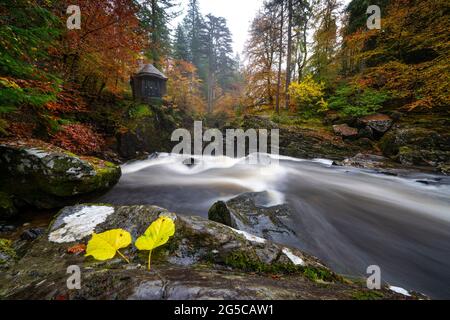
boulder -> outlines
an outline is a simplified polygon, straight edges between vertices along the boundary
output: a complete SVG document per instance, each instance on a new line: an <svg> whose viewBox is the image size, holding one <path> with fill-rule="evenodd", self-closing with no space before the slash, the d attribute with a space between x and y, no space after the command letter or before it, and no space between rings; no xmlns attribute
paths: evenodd
<svg viewBox="0 0 450 320"><path fill-rule="evenodd" d="M359 134L358 129L354 128L351 127L346 124L343 124L339 125L335 125L334 124L333 129L336 135L342 136L344 138L351 139L349 138L354 138L358 137Z"/></svg>
<svg viewBox="0 0 450 320"><path fill-rule="evenodd" d="M10 267L15 261L17 257L16 253L12 246L12 242L11 240L3 239L0 238L0 270L4 270Z"/></svg>
<svg viewBox="0 0 450 320"><path fill-rule="evenodd" d="M0 192L0 220L6 220L11 218L17 214L17 210L14 204L13 199L9 194L2 192Z"/></svg>
<svg viewBox="0 0 450 320"><path fill-rule="evenodd" d="M246 193L238 196L226 202L219 201L210 208L208 215L209 219L247 232L272 241L283 243L296 243L298 240L294 231L289 228L290 221L289 219L292 215L291 209L287 205L265 206L269 199L269 195L266 191L261 193Z"/></svg>
<svg viewBox="0 0 450 320"><path fill-rule="evenodd" d="M377 135L382 135L386 133L392 126L394 122L392 118L386 115L382 114L374 114L376 115L371 115L358 119L358 123L363 127L368 127L374 131Z"/></svg>
<svg viewBox="0 0 450 320"><path fill-rule="evenodd" d="M117 207L101 205L79 205L63 209L45 235L37 239L23 257L7 271L0 273L0 299L94 299L119 300L210 299L355 299L370 292L360 283L346 280L334 273L314 257L293 248L287 247L230 227L198 217L179 216L158 207L148 206ZM175 220L176 232L167 244L155 250L152 255L152 270L148 271L146 267L148 252L138 252L133 245L120 251L130 259L129 265L119 257L103 262L84 257L84 253L71 253L73 246L87 243L93 232L99 233L111 229L121 228L130 231L134 242L158 216L170 217ZM80 290L70 290L67 286L69 266L78 266L81 273ZM379 297L387 299L402 299L407 297L382 289Z"/></svg>
<svg viewBox="0 0 450 320"><path fill-rule="evenodd" d="M51 209L75 203L81 200L106 191L113 187L119 181L121 174L120 167L93 157L80 157L64 150L38 140L24 141L0 141L0 189L13 195L17 201L39 208Z"/></svg>
<svg viewBox="0 0 450 320"><path fill-rule="evenodd" d="M437 168L443 168L450 163L450 134L440 133L429 129L417 127L398 127L387 133L380 142L380 147L384 154L396 160L404 165L413 166L425 166Z"/></svg>

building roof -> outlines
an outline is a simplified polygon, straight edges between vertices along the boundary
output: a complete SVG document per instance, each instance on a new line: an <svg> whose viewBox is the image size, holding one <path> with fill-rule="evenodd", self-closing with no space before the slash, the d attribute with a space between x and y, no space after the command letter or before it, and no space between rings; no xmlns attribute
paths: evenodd
<svg viewBox="0 0 450 320"><path fill-rule="evenodd" d="M166 75L165 75L155 67L151 64L146 64L137 74L137 76L152 76L157 77L161 79L166 80L168 79Z"/></svg>

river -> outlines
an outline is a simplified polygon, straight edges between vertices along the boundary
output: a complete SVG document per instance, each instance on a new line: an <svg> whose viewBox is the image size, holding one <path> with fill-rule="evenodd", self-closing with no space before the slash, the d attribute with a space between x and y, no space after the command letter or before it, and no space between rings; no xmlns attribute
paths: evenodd
<svg viewBox="0 0 450 320"><path fill-rule="evenodd" d="M368 170L333 166L329 160L304 160L279 156L279 164L266 165L250 164L248 159L214 158L196 158L196 165L190 167L184 164L186 159L176 155L161 154L145 160L129 163L123 166L123 175L118 185L98 201L120 205L137 205L148 204L160 206L181 214L207 216L208 210L215 201L229 199L243 192L269 191L271 205L286 203L295 211L290 226L297 233L298 241L286 243L292 245L321 259L336 272L346 275L367 277L366 272L368 266L375 265L380 266L383 283L423 293L435 299L450 298L450 177L404 171L397 176L382 174Z"/></svg>

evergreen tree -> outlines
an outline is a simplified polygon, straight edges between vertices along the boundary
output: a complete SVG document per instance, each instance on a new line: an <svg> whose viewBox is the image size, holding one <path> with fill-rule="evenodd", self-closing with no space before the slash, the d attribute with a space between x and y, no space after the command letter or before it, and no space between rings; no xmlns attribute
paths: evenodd
<svg viewBox="0 0 450 320"><path fill-rule="evenodd" d="M178 60L189 61L190 59L190 53L186 35L182 25L178 25L175 34L172 53L173 57L174 58Z"/></svg>
<svg viewBox="0 0 450 320"><path fill-rule="evenodd" d="M139 2L140 8L138 15L142 26L149 34L149 47L146 53L147 56L157 68L159 65L162 58L166 56L170 53L170 32L168 28L169 23L178 13L174 12L170 12L176 5L174 0L144 0Z"/></svg>
<svg viewBox="0 0 450 320"><path fill-rule="evenodd" d="M225 89L228 82L233 73L234 62L232 56L233 52L232 47L232 39L231 34L226 22L226 19L209 14L206 16L205 27L205 32L202 37L203 51L206 57L207 67L207 81L206 83L208 108L208 112L212 112L216 95L217 86L219 85L222 90Z"/></svg>

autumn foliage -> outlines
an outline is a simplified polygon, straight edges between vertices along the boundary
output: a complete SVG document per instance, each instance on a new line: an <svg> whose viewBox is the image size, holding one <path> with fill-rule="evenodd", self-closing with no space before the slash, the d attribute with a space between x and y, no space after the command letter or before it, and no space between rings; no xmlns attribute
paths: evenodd
<svg viewBox="0 0 450 320"><path fill-rule="evenodd" d="M84 124L70 124L61 126L60 130L54 135L51 142L55 145L72 152L77 154L88 155L93 155L97 152L101 151L105 144L103 137L97 133L90 127Z"/></svg>

